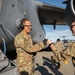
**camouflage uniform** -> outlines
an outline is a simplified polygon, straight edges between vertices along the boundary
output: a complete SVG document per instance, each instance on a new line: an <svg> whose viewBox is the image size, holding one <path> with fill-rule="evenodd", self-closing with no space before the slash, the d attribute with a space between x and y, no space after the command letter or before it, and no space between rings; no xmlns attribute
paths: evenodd
<svg viewBox="0 0 75 75"><path fill-rule="evenodd" d="M70 49L71 52L71 55L75 57L75 43L73 43L71 47L71 51Z"/></svg>
<svg viewBox="0 0 75 75"><path fill-rule="evenodd" d="M74 66L75 66L75 42L73 43L71 43L67 49L66 49L64 53L67 55L65 55L66 59L67 59L71 57L72 57L72 61Z"/></svg>
<svg viewBox="0 0 75 75"><path fill-rule="evenodd" d="M39 51L43 48L44 48L44 43L42 42L39 43L34 45L33 44L31 36L29 34L25 34L22 32L20 33L16 36L14 41L16 49L17 54L17 58L16 61L17 67L20 73L21 72L23 71L28 72L29 75L33 75L33 71L32 73L33 69L33 54L31 53Z"/></svg>
<svg viewBox="0 0 75 75"><path fill-rule="evenodd" d="M71 43L70 43L69 47L66 49L64 53L71 55L73 57L75 57L75 42Z"/></svg>
<svg viewBox="0 0 75 75"><path fill-rule="evenodd" d="M65 49L65 51L63 51L63 54L62 54L65 59L68 59L69 57L72 57L73 64L75 65L75 42L74 43L70 43L69 47L67 47L67 49ZM61 46L56 44L58 48L57 49L59 50L60 49L60 52L62 52L63 49L61 50L61 48L58 47L61 47ZM59 54L60 55L60 53L58 51L57 54ZM63 46L63 45L62 45Z"/></svg>
<svg viewBox="0 0 75 75"><path fill-rule="evenodd" d="M59 60L61 60L61 56L60 51L61 53L64 49L64 47L63 43L59 42L58 41L55 45L56 49L58 50L56 55L58 56Z"/></svg>
<svg viewBox="0 0 75 75"><path fill-rule="evenodd" d="M70 50L72 52L70 52L72 56L72 61L75 68L75 43L72 43L72 47L71 45Z"/></svg>

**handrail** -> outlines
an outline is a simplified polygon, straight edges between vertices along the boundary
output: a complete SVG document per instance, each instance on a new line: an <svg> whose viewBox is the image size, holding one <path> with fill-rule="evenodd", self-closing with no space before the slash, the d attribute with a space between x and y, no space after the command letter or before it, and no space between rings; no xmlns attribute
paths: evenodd
<svg viewBox="0 0 75 75"><path fill-rule="evenodd" d="M2 38L4 46L4 53L6 56L6 43L4 38Z"/></svg>

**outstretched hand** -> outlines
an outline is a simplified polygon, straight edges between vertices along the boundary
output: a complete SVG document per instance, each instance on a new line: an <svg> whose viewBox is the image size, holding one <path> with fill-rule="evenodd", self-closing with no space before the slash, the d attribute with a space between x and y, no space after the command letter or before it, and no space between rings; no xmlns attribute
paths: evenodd
<svg viewBox="0 0 75 75"><path fill-rule="evenodd" d="M51 44L53 42L51 40L47 40L47 45Z"/></svg>

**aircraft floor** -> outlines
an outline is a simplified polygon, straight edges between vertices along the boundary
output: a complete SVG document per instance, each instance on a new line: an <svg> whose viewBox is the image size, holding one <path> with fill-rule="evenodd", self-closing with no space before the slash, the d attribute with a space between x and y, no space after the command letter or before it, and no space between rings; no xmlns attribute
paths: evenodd
<svg viewBox="0 0 75 75"><path fill-rule="evenodd" d="M51 57L53 54L54 53L47 51L49 52L45 51L43 52L39 52L36 54L35 61L35 70L34 75L75 75L74 71L75 73L75 69L71 60L71 58L70 58L66 61L68 61L68 64L65 64L63 60L61 63L62 65L60 69L54 67L53 63L52 65Z"/></svg>

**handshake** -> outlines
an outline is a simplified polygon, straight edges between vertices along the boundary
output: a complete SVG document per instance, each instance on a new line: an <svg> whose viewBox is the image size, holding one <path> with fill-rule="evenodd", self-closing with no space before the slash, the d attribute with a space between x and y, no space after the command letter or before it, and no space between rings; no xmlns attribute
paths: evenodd
<svg viewBox="0 0 75 75"><path fill-rule="evenodd" d="M59 61L57 54L58 51L55 46L52 42L51 40L48 40L49 47L52 49L53 53L58 61Z"/></svg>
<svg viewBox="0 0 75 75"><path fill-rule="evenodd" d="M52 50L54 53L56 50L56 49L52 41L51 40L47 40L47 44Z"/></svg>
<svg viewBox="0 0 75 75"><path fill-rule="evenodd" d="M46 45L50 47L53 51L56 50L56 49L52 41L47 39L44 39L43 41L44 45Z"/></svg>
<svg viewBox="0 0 75 75"><path fill-rule="evenodd" d="M46 45L50 47L52 50L57 59L58 59L56 54L57 52L56 48L54 44L51 40L45 39L44 41L46 42L43 42L47 44Z"/></svg>

